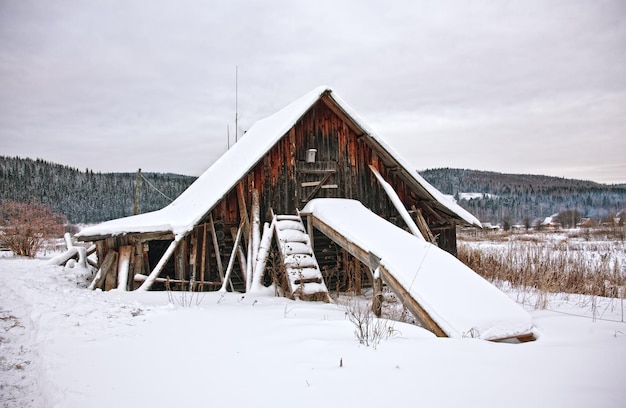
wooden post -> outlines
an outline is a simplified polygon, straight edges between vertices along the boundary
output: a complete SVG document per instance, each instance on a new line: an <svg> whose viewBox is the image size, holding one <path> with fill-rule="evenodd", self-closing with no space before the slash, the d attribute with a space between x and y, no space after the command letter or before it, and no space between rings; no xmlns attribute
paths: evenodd
<svg viewBox="0 0 626 408"><path fill-rule="evenodd" d="M383 284L380 272L380 264L381 258L372 252L368 252L368 266L370 271L371 279L373 285L374 293L372 304L372 310L377 317L380 317L382 314L382 309L383 299L382 288Z"/></svg>
<svg viewBox="0 0 626 408"><path fill-rule="evenodd" d="M246 286L247 291L251 287L253 274L255 273L254 268L258 255L260 243L260 225L261 227L260 214L259 193L258 189L252 189L252 226L251 249L248 259L250 267L248 268L249 272L247 275Z"/></svg>
<svg viewBox="0 0 626 408"><path fill-rule="evenodd" d="M118 262L116 262L111 265L111 267L106 274L105 278L104 279L104 290L107 291L112 289L116 287L118 278L117 276L118 274Z"/></svg>
<svg viewBox="0 0 626 408"><path fill-rule="evenodd" d="M244 276L245 288L246 293L250 287L252 282L253 271L254 265L255 267L253 256L253 237L251 236L249 241L247 257L246 266L246 271ZM252 233L251 231L251 235L253 235Z"/></svg>
<svg viewBox="0 0 626 408"><path fill-rule="evenodd" d="M117 257L118 253L114 250L109 250L94 278L88 289L93 290L97 288L101 288L103 282L112 266L116 265Z"/></svg>
<svg viewBox="0 0 626 408"><path fill-rule="evenodd" d="M127 291L128 289L129 275L131 271L130 267L130 263L133 249L133 246L129 245L121 246L118 259L118 276L117 289L123 291Z"/></svg>
<svg viewBox="0 0 626 408"><path fill-rule="evenodd" d="M134 248L134 255L132 263L133 265L133 270L131 276L132 277L139 274L143 274L145 266L144 265L144 257L143 250L144 244L140 242L136 242ZM134 291L138 286L138 282L137 284L133 278L130 285Z"/></svg>
<svg viewBox="0 0 626 408"><path fill-rule="evenodd" d="M182 238L175 252L175 260L174 264L175 268L175 279L180 280L185 280L186 261L187 243L187 238Z"/></svg>
<svg viewBox="0 0 626 408"><path fill-rule="evenodd" d="M372 305L372 310L377 317L381 317L382 313L383 296L382 291L382 280L379 276L374 278L374 295ZM380 275L376 272L373 272L374 275Z"/></svg>
<svg viewBox="0 0 626 408"><path fill-rule="evenodd" d="M262 279L264 272L270 248L271 248L271 242L275 225L273 220L271 224L265 223L262 236L260 242L260 246L254 271L253 280L252 284L249 290L254 291L261 289L262 285Z"/></svg>
<svg viewBox="0 0 626 408"><path fill-rule="evenodd" d="M314 251L314 231L312 217L309 213L306 217L307 221L307 233L309 236L310 245L312 250Z"/></svg>
<svg viewBox="0 0 626 408"><path fill-rule="evenodd" d="M141 176L141 169L139 168L137 173L136 180L135 190L134 201L134 205L133 214L137 216L140 212L139 203L140 196Z"/></svg>
<svg viewBox="0 0 626 408"><path fill-rule="evenodd" d="M193 291L193 288L196 276L196 271L198 239L197 229L195 227L192 233L190 241L191 247L189 257L189 265L190 269L189 274L189 291Z"/></svg>
<svg viewBox="0 0 626 408"><path fill-rule="evenodd" d="M200 281L201 283L200 286L202 292L204 289L205 272L206 266L207 238L206 223L202 225L202 243L200 273Z"/></svg>

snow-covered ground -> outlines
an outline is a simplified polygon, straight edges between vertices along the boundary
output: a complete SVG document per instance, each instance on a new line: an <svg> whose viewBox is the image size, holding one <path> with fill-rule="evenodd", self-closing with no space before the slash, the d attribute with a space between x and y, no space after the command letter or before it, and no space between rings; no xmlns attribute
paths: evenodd
<svg viewBox="0 0 626 408"><path fill-rule="evenodd" d="M47 265L45 259L20 259L3 252L0 259L0 401L2 407L190 407L202 406L299 407L373 406L484 407L626 407L626 324L623 317L624 306L619 300L595 298L593 308L586 297L555 295L550 299L551 311L530 311L540 336L536 342L520 344L493 343L475 339L439 339L417 326L395 322L394 335L374 348L359 344L343 305L303 302L268 296L210 293L191 300L191 307L181 307L182 295L174 292L172 305L166 292L96 292L86 290L84 271ZM533 304L528 296L510 292L511 298Z"/></svg>

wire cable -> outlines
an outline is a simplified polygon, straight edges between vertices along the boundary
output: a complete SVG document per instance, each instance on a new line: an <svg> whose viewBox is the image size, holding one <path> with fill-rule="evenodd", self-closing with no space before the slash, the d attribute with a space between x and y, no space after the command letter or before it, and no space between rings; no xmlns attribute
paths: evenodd
<svg viewBox="0 0 626 408"><path fill-rule="evenodd" d="M163 196L172 202L174 201L173 199L169 197L161 191L148 180L141 174L141 178L151 187Z"/></svg>

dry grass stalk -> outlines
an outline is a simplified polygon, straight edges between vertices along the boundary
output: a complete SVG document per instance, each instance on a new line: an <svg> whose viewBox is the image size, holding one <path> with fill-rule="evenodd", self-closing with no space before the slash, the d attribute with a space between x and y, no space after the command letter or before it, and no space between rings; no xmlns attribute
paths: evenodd
<svg viewBox="0 0 626 408"><path fill-rule="evenodd" d="M626 285L623 260L619 252L624 250L622 244L610 242L583 243L566 239L553 241L549 240L514 239L505 244L479 246L464 242L459 243L458 258L479 274L492 282L507 282L514 286L532 288L544 293L569 293L611 297L617 297L618 291ZM542 301L538 299L539 307Z"/></svg>

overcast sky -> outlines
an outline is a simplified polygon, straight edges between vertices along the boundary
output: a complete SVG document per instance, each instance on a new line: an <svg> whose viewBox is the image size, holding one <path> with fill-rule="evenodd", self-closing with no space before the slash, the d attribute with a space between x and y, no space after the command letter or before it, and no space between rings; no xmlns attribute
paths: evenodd
<svg viewBox="0 0 626 408"><path fill-rule="evenodd" d="M320 84L329 85L386 141L417 169L444 167L549 175L611 183L626 183L626 2L622 0L418 1L237 1L149 0L66 1L0 0L0 155L39 158L93 171L154 171L199 175L227 150L228 130L234 144L235 124L235 71L238 66L238 106L240 135L257 120L271 114Z"/></svg>

